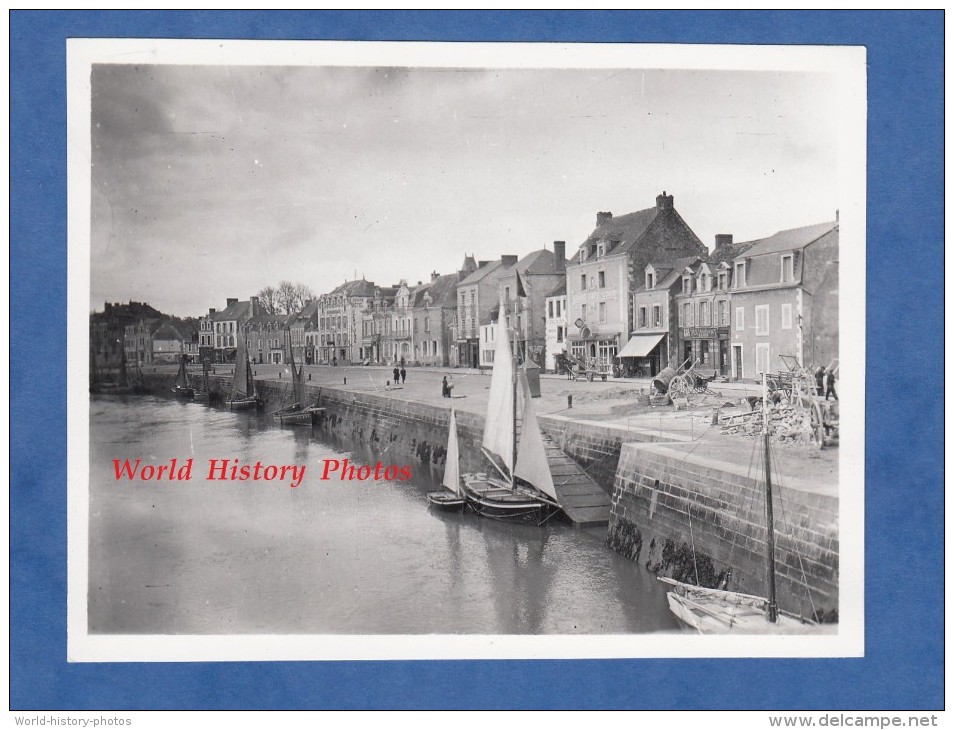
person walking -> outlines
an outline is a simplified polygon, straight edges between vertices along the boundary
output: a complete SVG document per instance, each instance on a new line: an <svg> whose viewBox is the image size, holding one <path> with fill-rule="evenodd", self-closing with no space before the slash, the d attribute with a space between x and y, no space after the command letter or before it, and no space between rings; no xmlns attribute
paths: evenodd
<svg viewBox="0 0 954 730"><path fill-rule="evenodd" d="M815 372L816 394L821 397L824 393L825 383L825 369L823 366L819 366Z"/></svg>
<svg viewBox="0 0 954 730"><path fill-rule="evenodd" d="M825 400L828 400L830 394L835 400L839 400L834 388L835 376L833 369L829 368L826 372L825 377L826 389L825 396Z"/></svg>
<svg viewBox="0 0 954 730"><path fill-rule="evenodd" d="M400 383L400 373L399 369L396 364L393 369L393 384L396 385Z"/></svg>
<svg viewBox="0 0 954 730"><path fill-rule="evenodd" d="M450 397L450 391L448 385L447 376L445 375L442 382L442 397Z"/></svg>
<svg viewBox="0 0 954 730"><path fill-rule="evenodd" d="M403 365L403 363L400 369L400 375L402 386L405 381L406 379L406 371Z"/></svg>

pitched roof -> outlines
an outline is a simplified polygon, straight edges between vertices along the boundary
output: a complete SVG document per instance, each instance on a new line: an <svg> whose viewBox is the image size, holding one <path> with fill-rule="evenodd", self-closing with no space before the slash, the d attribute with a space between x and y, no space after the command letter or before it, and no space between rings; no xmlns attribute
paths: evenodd
<svg viewBox="0 0 954 730"><path fill-rule="evenodd" d="M586 245L598 241L617 241L620 242L605 253L609 254L624 253L629 251L637 241L641 238L660 211L656 206L642 210L607 219L597 226L582 245Z"/></svg>
<svg viewBox="0 0 954 730"><path fill-rule="evenodd" d="M347 281L335 288L330 294L334 295L355 296L365 296L367 297L374 296L376 287L373 282L362 279L360 280Z"/></svg>
<svg viewBox="0 0 954 730"><path fill-rule="evenodd" d="M411 307L424 307L424 294L430 294L430 307L456 307L457 274L441 275L428 283L416 288L412 296Z"/></svg>
<svg viewBox="0 0 954 730"><path fill-rule="evenodd" d="M668 262L662 263L650 262L656 273L657 284L654 289L665 289L672 285L675 281L681 277L686 267L692 267L701 260L702 256L690 256L676 259ZM635 292L642 291L647 291L645 285L645 279L643 279L643 283L634 289Z"/></svg>
<svg viewBox="0 0 954 730"><path fill-rule="evenodd" d="M248 318L251 312L251 303L248 299L244 301L238 301L234 302L221 311L210 315L210 321L235 321Z"/></svg>
<svg viewBox="0 0 954 730"><path fill-rule="evenodd" d="M757 241L739 242L724 244L713 250L707 258L707 261L714 264L728 262L736 258L749 250L760 241L756 240Z"/></svg>
<svg viewBox="0 0 954 730"><path fill-rule="evenodd" d="M791 250L801 249L837 228L839 222L833 221L798 228L783 230L769 237L751 242L745 253L750 256L778 253Z"/></svg>
<svg viewBox="0 0 954 730"><path fill-rule="evenodd" d="M566 276L561 281L559 285L550 292L545 295L545 299L546 298L557 296L562 296L566 295L567 291L567 287Z"/></svg>
<svg viewBox="0 0 954 730"><path fill-rule="evenodd" d="M152 327L152 339L179 340L184 340L182 333L168 320L157 320Z"/></svg>
<svg viewBox="0 0 954 730"><path fill-rule="evenodd" d="M477 283L490 273L496 270L503 265L499 259L490 262L485 265L480 267L474 272L468 276L458 284L461 286Z"/></svg>

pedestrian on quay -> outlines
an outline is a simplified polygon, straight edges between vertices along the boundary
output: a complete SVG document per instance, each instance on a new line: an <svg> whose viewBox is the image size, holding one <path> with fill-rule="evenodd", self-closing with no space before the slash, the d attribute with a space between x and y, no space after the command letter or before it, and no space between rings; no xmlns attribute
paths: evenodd
<svg viewBox="0 0 954 730"><path fill-rule="evenodd" d="M400 375L402 386L406 379L406 371L403 364L402 365L400 369Z"/></svg>
<svg viewBox="0 0 954 730"><path fill-rule="evenodd" d="M819 366L815 372L816 392L818 396L822 396L824 394L825 382L825 369L823 366Z"/></svg>
<svg viewBox="0 0 954 730"><path fill-rule="evenodd" d="M825 378L826 387L825 396L825 400L827 401L830 394L835 400L839 400L834 388L835 378L835 374L832 368L830 368L826 371Z"/></svg>
<svg viewBox="0 0 954 730"><path fill-rule="evenodd" d="M450 397L450 389L449 391L447 376L445 375L442 382L442 397Z"/></svg>
<svg viewBox="0 0 954 730"><path fill-rule="evenodd" d="M393 369L393 384L396 385L400 383L400 373L399 369L396 365Z"/></svg>

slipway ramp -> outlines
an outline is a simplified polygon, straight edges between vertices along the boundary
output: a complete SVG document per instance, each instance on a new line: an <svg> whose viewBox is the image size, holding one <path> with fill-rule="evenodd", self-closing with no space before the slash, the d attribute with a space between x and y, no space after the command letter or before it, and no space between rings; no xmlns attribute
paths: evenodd
<svg viewBox="0 0 954 730"><path fill-rule="evenodd" d="M560 505L565 513L577 527L585 527L607 525L610 518L611 498L583 469L579 464L569 457L548 438L544 438L545 452Z"/></svg>

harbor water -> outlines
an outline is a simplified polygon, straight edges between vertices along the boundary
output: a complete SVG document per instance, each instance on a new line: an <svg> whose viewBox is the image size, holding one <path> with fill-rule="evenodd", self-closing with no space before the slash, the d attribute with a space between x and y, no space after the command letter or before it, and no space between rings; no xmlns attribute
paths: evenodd
<svg viewBox="0 0 954 730"><path fill-rule="evenodd" d="M319 428L275 426L268 418L153 397L91 397L90 440L88 621L90 634L625 634L677 630L667 606L664 587L644 568L605 546L605 529L579 530L560 520L539 526L498 522L471 514L443 513L428 507L425 494L439 488L441 473L406 454L375 451L360 443L347 443ZM296 487L291 479L208 479L211 459L217 464L264 466L306 465L305 476ZM413 477L405 480L341 479L337 470L322 479L325 464L361 466L409 466ZM191 478L127 477L122 465L176 465L178 472L192 458Z"/></svg>

